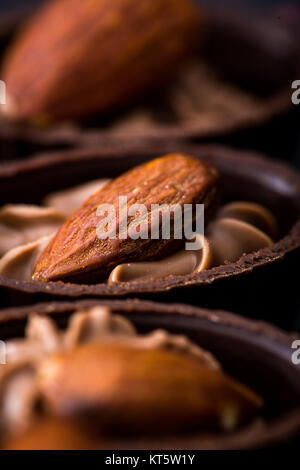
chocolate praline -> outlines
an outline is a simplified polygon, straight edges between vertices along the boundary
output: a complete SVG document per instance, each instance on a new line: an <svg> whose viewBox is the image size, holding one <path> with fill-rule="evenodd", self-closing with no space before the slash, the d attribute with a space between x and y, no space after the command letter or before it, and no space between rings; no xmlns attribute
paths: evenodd
<svg viewBox="0 0 300 470"><path fill-rule="evenodd" d="M266 323L250 321L224 311L210 311L180 304L163 304L135 300L111 301L86 300L77 302L54 302L19 308L10 309L1 311L0 320L2 338L6 340L23 335L26 321L30 313L50 315L60 327L64 327L70 315L75 311L89 308L98 305L109 307L112 312L120 314L131 320L141 334L162 327L169 332L183 334L202 347L210 351L221 363L225 372L230 374L238 380L252 388L264 398L266 406L262 419L237 432L226 435L201 435L196 433L182 437L160 437L158 442L155 438L151 438L132 441L128 438L118 440L115 448L138 449L157 449L242 449L265 448L295 443L300 431L300 411L299 407L300 389L300 368L291 362L291 346L297 336L287 334Z"/></svg>
<svg viewBox="0 0 300 470"><path fill-rule="evenodd" d="M120 113L112 117L91 118L88 122L65 124L55 124L49 127L39 127L22 123L18 124L1 119L0 138L4 158L19 158L36 151L61 147L70 148L79 145L96 145L113 144L116 139L124 145L135 140L168 140L172 138L201 138L211 139L232 136L238 131L261 126L272 118L281 115L291 108L291 92L290 83L298 73L296 58L299 54L297 41L286 29L265 18L251 15L226 7L226 11L205 12L207 22L204 40L202 30L199 49L200 61L188 63L179 78L177 84L171 86L159 96L150 98L151 106L147 101L138 108L131 109L128 114ZM214 44L221 44L222 48L216 48ZM216 107L216 95L220 101Z"/></svg>
<svg viewBox="0 0 300 470"><path fill-rule="evenodd" d="M174 151L184 152L211 163L220 171L223 188L223 201L246 200L263 204L272 211L278 221L281 231L278 241L270 247L245 256L235 263L227 264L196 274L185 276L170 276L164 280L142 281L116 284L78 285L57 282L17 281L0 278L2 306L29 302L56 297L69 298L92 296L107 297L144 296L185 301L188 299L190 303L206 305L212 308L225 308L247 314L264 317L288 327L294 327L291 313L297 300L297 277L293 274L299 258L300 234L300 185L298 173L286 165L249 152L243 152L215 146L196 146L174 143L166 145L137 146L131 149L89 149L40 155L23 162L2 166L0 170L0 204L15 203L39 203L46 194L97 178L114 177L138 164L163 154Z"/></svg>

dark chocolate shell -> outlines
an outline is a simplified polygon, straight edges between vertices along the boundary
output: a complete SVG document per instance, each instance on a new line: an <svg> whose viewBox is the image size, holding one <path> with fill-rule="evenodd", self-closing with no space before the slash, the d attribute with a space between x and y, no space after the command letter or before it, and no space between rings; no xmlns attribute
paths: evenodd
<svg viewBox="0 0 300 470"><path fill-rule="evenodd" d="M31 312L39 314L48 314L57 322L60 327L64 327L70 315L76 310L98 305L108 306L112 311L123 315L133 321L139 332L143 333L158 328L164 328L170 332L183 334L209 351L222 363L224 371L262 396L265 402L265 410L261 418L236 432L227 435L221 434L200 435L196 433L174 438L163 436L138 440L128 437L111 442L100 443L108 448L127 449L245 449L277 447L294 443L300 434L300 368L292 363L291 357L293 352L292 345L297 336L292 334L287 334L267 323L250 321L224 311L210 311L181 304L162 304L137 300L117 301L108 300L99 302L95 299L75 302L52 302L26 307L3 310L0 315L1 337L5 340L23 335L26 321Z"/></svg>
<svg viewBox="0 0 300 470"><path fill-rule="evenodd" d="M283 163L274 162L256 154L212 146L193 146L173 143L168 145L154 145L128 150L107 149L99 150L81 150L41 155L23 162L2 166L0 170L0 203L39 203L47 193L58 190L99 177L114 177L140 163L172 151L181 151L211 163L220 171L223 188L223 201L248 200L262 204L271 210L277 219L281 230L279 238L272 246L242 257L239 261L214 268L200 273L183 276L170 276L162 280L143 281L115 284L77 285L58 282L17 281L5 278L0 278L1 305L13 305L54 298L105 297L144 296L184 301L198 305L206 305L212 308L225 308L234 311L266 318L290 328L296 326L293 322L292 313L297 302L297 289L298 277L293 273L299 264L300 240L300 180L297 172Z"/></svg>
<svg viewBox="0 0 300 470"><path fill-rule="evenodd" d="M87 122L78 123L74 122L46 127L33 126L29 124L16 124L1 118L0 141L6 158L24 157L34 151L61 147L68 148L78 145L102 145L116 139L124 143L135 139L148 140L168 140L172 138L191 138L212 139L230 136L236 132L251 128L258 128L272 118L282 114L291 108L291 82L297 77L299 49L297 41L293 34L280 24L264 17L242 12L227 6L225 11L214 10L205 12L206 24L204 42L202 27L199 33L201 38L198 57L187 63L177 80L159 95L151 96L137 108L108 117L94 118Z"/></svg>

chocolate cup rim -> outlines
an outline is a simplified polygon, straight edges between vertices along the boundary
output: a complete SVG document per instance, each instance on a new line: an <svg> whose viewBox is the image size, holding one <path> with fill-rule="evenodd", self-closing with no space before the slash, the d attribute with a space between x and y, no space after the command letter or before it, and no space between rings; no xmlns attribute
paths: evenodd
<svg viewBox="0 0 300 470"><path fill-rule="evenodd" d="M58 282L22 281L0 277L0 287L27 293L49 294L58 296L73 297L95 296L106 297L145 294L160 294L184 288L191 287L207 286L225 279L232 279L283 259L290 253L300 249L300 217L286 235L273 245L242 257L236 262L216 267L203 272L180 276L168 276L167 278L148 281L132 281L109 285L102 283L92 285ZM83 162L87 159L100 159L106 157L120 159L125 159L130 156L136 156L143 155L146 159L154 154L161 155L171 152L178 151L197 156L208 155L214 164L214 158L220 160L226 159L232 166L236 163L247 168L254 168L259 172L273 175L279 178L293 190L296 196L300 198L300 176L297 170L282 162L275 162L268 158L255 152L236 150L216 145L196 145L173 142L169 144L152 145L151 149L137 144L136 147L101 149L82 148L78 150L47 153L36 156L28 160L0 166L0 180L20 175L28 175L31 171L42 170L62 163Z"/></svg>
<svg viewBox="0 0 300 470"><path fill-rule="evenodd" d="M233 133L245 130L252 127L262 125L278 115L282 114L291 108L290 87L284 87L267 101L251 115L235 116L230 119L222 120L209 129L204 126L198 125L159 125L143 134L140 130L138 133L138 140L142 141L177 139L187 140L190 139L208 139L224 137ZM68 125L57 125L45 130L35 128L29 125L25 126L3 121L0 127L0 137L16 140L21 139L38 146L67 145L71 147L82 146L90 146L104 144L111 141L128 142L133 141L137 138L135 134L118 133L111 130L89 130L84 127L82 128L68 127Z"/></svg>
<svg viewBox="0 0 300 470"><path fill-rule="evenodd" d="M157 326L159 328L159 318L163 315L176 315L187 318L190 322L194 322L193 328L201 329L201 321L205 320L211 324L214 329L220 325L229 328L234 328L236 335L240 335L242 331L256 342L260 337L267 339L279 347L290 348L291 341L300 338L296 333L287 333L264 321L253 321L223 310L210 310L179 303L169 304L134 299L120 300L104 300L90 299L64 302L46 302L24 307L11 308L0 311L0 326L11 323L26 321L30 313L47 314L57 318L61 315L68 315L78 309L91 307L98 305L110 307L114 311L126 315L135 314L148 316L149 312L158 319ZM169 449L252 449L273 446L289 440L300 433L300 406L271 422L255 423L235 433L225 436L210 435L210 436L194 434L187 437L168 437L164 440L143 439L128 449ZM122 442L120 440L120 449L124 448ZM127 450L128 446L127 440L125 444Z"/></svg>

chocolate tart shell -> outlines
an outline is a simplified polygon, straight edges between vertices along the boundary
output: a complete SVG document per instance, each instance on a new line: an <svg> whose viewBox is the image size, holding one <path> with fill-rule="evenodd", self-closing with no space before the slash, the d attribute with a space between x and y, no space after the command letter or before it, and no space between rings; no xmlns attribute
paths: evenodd
<svg viewBox="0 0 300 470"><path fill-rule="evenodd" d="M239 138L236 132L251 128L258 129L265 123L291 109L291 83L297 76L300 53L296 37L283 26L267 18L227 6L223 11L217 8L205 11L207 25L205 31L198 32L201 37L198 54L201 58L201 65L208 74L204 73L203 78L207 84L207 91L204 87L200 74L199 86L194 84L194 94L199 98L186 98L186 91L196 79L192 72L191 80L187 79L184 70L173 92L169 92L172 85L158 95L148 97L142 102L128 110L130 116L141 113L146 120L146 125L120 126L118 122L127 123L127 111L121 111L113 116L100 119L95 118L81 123L72 122L53 125L47 128L37 127L23 123L17 124L0 119L0 143L4 159L23 157L33 152L45 149L72 148L79 145L88 146L111 144L117 139L124 144L136 139L142 140L197 139L227 139L234 134L233 141ZM225 94L225 107L219 103L219 112L215 112L214 98L209 106L201 103L209 94L216 95ZM246 94L235 100L235 106L226 105L226 99L232 102L232 97L226 96L229 88ZM211 88L210 73L221 83ZM189 110L190 101L195 105L198 99L200 108ZM11 40L8 33L7 44ZM151 125L147 124L150 115ZM190 67L187 61L186 70ZM189 104L184 104L187 99Z"/></svg>
<svg viewBox="0 0 300 470"><path fill-rule="evenodd" d="M173 438L167 437L156 440L138 439L115 442L113 448L120 449L245 449L278 447L295 444L300 435L300 366L293 365L291 358L293 351L291 347L293 341L300 338L293 334L287 334L265 322L254 322L224 311L211 311L181 304L164 304L146 301L132 300L119 301L111 300L103 301L91 300L72 302L56 302L44 303L26 307L2 310L0 316L1 339L4 340L23 335L25 323L30 313L49 314L62 328L66 325L68 317L77 309L98 305L109 306L113 312L120 313L133 321L139 332L147 332L157 328L163 328L172 333L183 334L210 351L219 359L225 371L230 374L262 395L266 403L264 415L248 427L233 434L223 435L193 435Z"/></svg>
<svg viewBox="0 0 300 470"><path fill-rule="evenodd" d="M300 244L300 178L297 172L285 164L272 161L255 153L234 150L217 146L201 146L177 144L173 142L166 145L154 145L143 148L137 146L131 150L118 150L114 148L98 150L88 149L44 154L19 163L0 166L0 204L15 203L39 203L48 193L65 188L93 179L107 177L114 177L140 163L172 151L181 151L211 163L220 170L222 182L223 202L235 200L247 200L260 203L269 208L277 218L281 229L280 239L270 247L242 257L239 261L187 276L171 276L149 282L139 281L109 285L104 284L86 285L57 282L18 281L0 277L1 306L6 306L29 303L56 298L111 297L137 296L151 298L171 299L214 308L222 308L252 316L263 317L288 328L294 328L292 314L298 299L297 293L298 277L295 270L299 266Z"/></svg>

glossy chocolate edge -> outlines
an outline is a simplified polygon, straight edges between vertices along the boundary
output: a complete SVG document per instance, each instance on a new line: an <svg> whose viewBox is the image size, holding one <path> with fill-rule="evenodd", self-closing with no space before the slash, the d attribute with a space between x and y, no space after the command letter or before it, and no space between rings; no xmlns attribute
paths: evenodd
<svg viewBox="0 0 300 470"><path fill-rule="evenodd" d="M158 327L161 316L176 315L184 316L195 329L201 329L201 321L205 321L213 329L220 325L235 330L235 335L239 336L243 332L250 337L255 337L254 341L261 337L269 339L277 349L290 349L290 345L293 340L300 337L295 334L288 334L265 322L255 322L221 310L213 311L182 304L165 304L134 299L121 301L111 300L102 301L96 300L90 300L71 302L55 302L43 303L25 307L7 309L0 311L0 327L8 326L11 331L18 322L24 323L31 312L39 314L48 314L56 318L60 316L69 316L74 310L91 307L95 305L101 305L109 307L115 312L129 316L135 314L139 315L141 321L150 314L156 318L150 322L151 327ZM215 436L195 435L184 438L168 438L156 440L141 439L133 444L124 440L117 443L119 449L226 449L248 449L270 447L281 444L295 438L300 433L300 407L276 419L270 426L259 421L236 433L226 436ZM171 318L164 325L171 324Z"/></svg>
<svg viewBox="0 0 300 470"><path fill-rule="evenodd" d="M146 146L138 144L134 147L119 149L117 145L113 148L91 149L81 149L70 151L42 154L25 161L4 165L0 169L0 182L19 176L30 177L31 172L43 171L48 168L57 168L61 165L75 163L84 165L89 161L105 159L117 159L120 163L124 159L134 158L142 162L152 157L174 151L184 152L206 160L213 164L222 162L232 167L238 165L242 168L251 169L259 174L272 175L288 187L296 201L300 201L300 176L295 170L284 163L273 161L254 152L249 152L209 145L199 146L173 142L168 144ZM160 294L187 287L206 286L225 279L236 278L251 272L255 269L261 268L284 259L287 255L300 249L300 217L289 232L281 239L269 247L244 256L234 263L224 265L199 273L182 276L170 276L162 280L144 281L136 281L128 283L119 283L115 285L99 284L91 285L56 282L21 281L0 277L0 286L9 290L27 293L39 293L55 295L62 297L100 296L107 297L155 293ZM299 203L299 217L300 215L300 202Z"/></svg>

